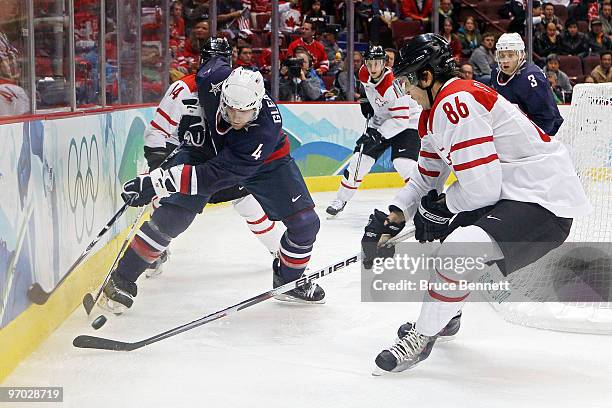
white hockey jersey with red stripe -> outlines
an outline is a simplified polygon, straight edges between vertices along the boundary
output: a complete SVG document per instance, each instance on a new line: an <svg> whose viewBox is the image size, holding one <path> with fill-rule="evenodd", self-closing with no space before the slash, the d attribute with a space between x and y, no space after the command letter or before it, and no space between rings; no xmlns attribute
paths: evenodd
<svg viewBox="0 0 612 408"><path fill-rule="evenodd" d="M457 213L476 209L494 204L502 199L536 203L560 217L571 218L587 214L591 208L573 165L567 149L563 144L547 135L532 122L518 109L494 90L476 81L453 79L445 84L436 97L431 110L423 112L419 125L419 133L422 137L418 165L418 172L395 197L393 204L406 211L430 190L439 187L452 170L458 179L446 191L446 202L450 212Z"/></svg>
<svg viewBox="0 0 612 408"><path fill-rule="evenodd" d="M369 126L377 129L386 139L390 138L407 129L417 129L419 117L422 109L409 95L400 96L399 98L393 87L393 82L394 78L393 73L390 68L385 68L382 78L376 83L372 82L367 68L363 65L359 71L359 79L365 89L367 98L374 111L374 116L370 121Z"/></svg>
<svg viewBox="0 0 612 408"><path fill-rule="evenodd" d="M146 147L165 147L167 142L178 146L179 142L177 132L177 128L184 111L183 99L198 99L197 91L196 78L196 74L191 74L183 77L170 85L164 96L157 107L154 117L145 131L144 138Z"/></svg>

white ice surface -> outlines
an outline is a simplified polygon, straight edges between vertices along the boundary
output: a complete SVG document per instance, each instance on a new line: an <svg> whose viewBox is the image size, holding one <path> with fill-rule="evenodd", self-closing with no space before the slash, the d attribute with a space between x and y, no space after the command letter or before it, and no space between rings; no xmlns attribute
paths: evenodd
<svg viewBox="0 0 612 408"><path fill-rule="evenodd" d="M457 340L436 345L428 359L415 368L401 374L371 377L375 354L393 342L398 324L417 318L420 305L396 303L360 303L360 268L355 267L319 280L328 294L325 306L298 306L270 300L222 319L136 351L118 352L75 349L70 343L77 334L90 334L134 342L190 321L267 290L271 284L271 258L248 231L241 218L229 207L212 209L196 219L192 227L171 244L172 254L163 274L157 279L141 279L134 307L122 317L110 320L99 332L91 329L80 307L44 344L15 370L2 386L64 386L64 406L75 407L373 407L377 408L398 407L539 407L612 407L612 336L583 335L545 331L512 325L502 320L486 303L467 304ZM359 250L359 240L368 215L375 206L383 210L395 190L360 191L336 220L326 220L324 210L334 195L330 193L314 194L322 224L310 266L323 266Z"/></svg>

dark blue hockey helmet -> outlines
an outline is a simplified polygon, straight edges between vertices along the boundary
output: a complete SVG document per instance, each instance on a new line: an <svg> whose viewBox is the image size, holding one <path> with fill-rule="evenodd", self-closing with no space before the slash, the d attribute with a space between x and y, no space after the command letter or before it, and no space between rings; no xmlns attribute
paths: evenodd
<svg viewBox="0 0 612 408"><path fill-rule="evenodd" d="M232 52L232 48L226 38L222 37L209 37L206 41L200 52L200 65L206 64L214 55L222 56L227 58L231 58Z"/></svg>

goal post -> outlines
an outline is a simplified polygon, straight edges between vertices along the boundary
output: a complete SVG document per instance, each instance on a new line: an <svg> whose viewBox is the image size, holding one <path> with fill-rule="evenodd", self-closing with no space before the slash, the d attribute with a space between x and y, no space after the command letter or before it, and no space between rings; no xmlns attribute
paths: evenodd
<svg viewBox="0 0 612 408"><path fill-rule="evenodd" d="M583 263L576 268L579 279L569 280L566 274L548 266L563 255L559 251L548 254L548 262L537 262L511 274L508 279L515 290L530 292L529 302L490 303L504 319L514 323L544 329L586 333L612 334L612 215L612 83L604 84L579 84L574 87L570 111L558 133L555 137L564 143L570 152L574 165L593 208L588 216L574 219L568 242L576 243ZM595 297L592 301L566 301L538 302L538 294L553 293L561 286L566 289L573 284L584 286L585 281L597 287L600 298Z"/></svg>

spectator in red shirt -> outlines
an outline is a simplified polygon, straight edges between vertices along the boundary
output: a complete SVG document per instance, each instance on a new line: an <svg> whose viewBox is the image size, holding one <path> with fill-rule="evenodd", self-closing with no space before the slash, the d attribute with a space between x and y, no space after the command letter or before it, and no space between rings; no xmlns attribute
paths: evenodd
<svg viewBox="0 0 612 408"><path fill-rule="evenodd" d="M406 18L413 20L420 21L424 23L429 22L431 16L432 10L432 0L402 0L401 4L402 15Z"/></svg>
<svg viewBox="0 0 612 408"><path fill-rule="evenodd" d="M254 64L253 59L253 52L251 46L241 46L237 48L237 58L235 62L234 68L239 67L243 67L254 71L258 71L258 67Z"/></svg>
<svg viewBox="0 0 612 408"><path fill-rule="evenodd" d="M198 59L200 54L200 50L204 44L204 42L210 37L209 25L207 20L199 20L196 24L191 33L189 38L186 42L185 49L185 56Z"/></svg>
<svg viewBox="0 0 612 408"><path fill-rule="evenodd" d="M184 40L185 36L185 22L183 16L183 6L181 0L176 0L172 2L170 17L170 39L180 40Z"/></svg>
<svg viewBox="0 0 612 408"><path fill-rule="evenodd" d="M462 49L461 42L457 34L453 33L453 24L452 20L447 18L444 21L441 34L449 43L453 54L454 59L459 63L460 62Z"/></svg>
<svg viewBox="0 0 612 408"><path fill-rule="evenodd" d="M329 60L322 43L314 39L314 30L312 22L305 21L302 25L301 32L301 37L293 41L288 48L288 54L293 56L296 48L298 47L302 47L307 50L314 60L312 65L319 76L324 75L329 69Z"/></svg>

